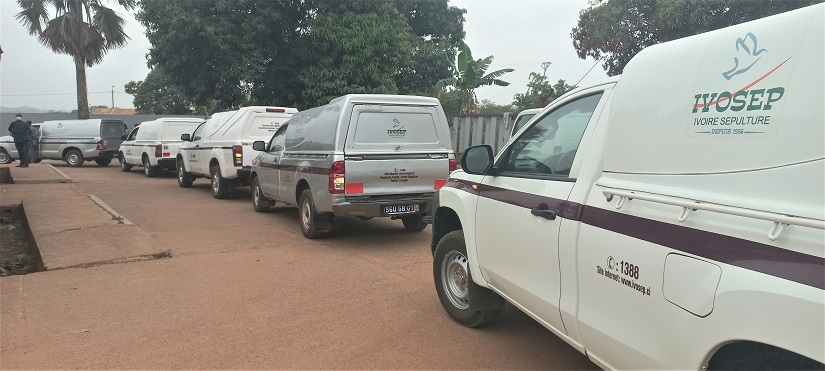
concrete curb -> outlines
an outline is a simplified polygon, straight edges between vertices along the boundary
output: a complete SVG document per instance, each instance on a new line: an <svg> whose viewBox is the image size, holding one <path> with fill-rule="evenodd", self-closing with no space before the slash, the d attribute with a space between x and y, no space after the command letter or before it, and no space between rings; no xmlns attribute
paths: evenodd
<svg viewBox="0 0 825 371"><path fill-rule="evenodd" d="M118 220L118 222L127 225L133 225L133 223L128 220L106 204L104 201L93 195L87 195L93 202L113 216L113 219Z"/></svg>
<svg viewBox="0 0 825 371"><path fill-rule="evenodd" d="M49 167L57 173L65 180L67 180L66 184L67 183L72 183L73 181L70 176L69 176L61 170L56 168L51 164L47 164L48 168Z"/></svg>

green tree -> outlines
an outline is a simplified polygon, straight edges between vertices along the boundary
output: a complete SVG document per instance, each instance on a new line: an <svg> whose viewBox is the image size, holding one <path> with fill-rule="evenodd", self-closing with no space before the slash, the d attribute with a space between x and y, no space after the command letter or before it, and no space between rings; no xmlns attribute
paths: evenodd
<svg viewBox="0 0 825 371"><path fill-rule="evenodd" d="M396 77L396 84L401 94L422 95L437 95L436 85L440 80L451 77L457 49L466 36L463 27L466 10L451 6L445 0L394 0L394 4L406 20L413 36L413 44L410 53L412 64L411 68L402 68Z"/></svg>
<svg viewBox="0 0 825 371"><path fill-rule="evenodd" d="M251 104L307 107L328 101L327 97L358 92L395 92L405 94L430 94L436 82L450 74L456 47L463 37L463 10L449 6L447 0L186 0L140 0L142 5L137 19L147 28L147 37L152 44L148 65L165 69L174 83L198 106L213 104L220 110Z"/></svg>
<svg viewBox="0 0 825 371"><path fill-rule="evenodd" d="M543 108L558 97L573 89L574 87L566 84L566 80L560 79L555 85L551 85L548 78L543 74L531 72L529 76L530 80L527 85L528 89L526 93L519 93L514 96L513 105L520 111L525 109L538 108Z"/></svg>
<svg viewBox="0 0 825 371"><path fill-rule="evenodd" d="M477 113L484 115L501 115L507 112L514 112L514 106L510 104L499 105L492 101L486 99L482 99L479 103L477 107Z"/></svg>
<svg viewBox="0 0 825 371"><path fill-rule="evenodd" d="M578 24L572 31L573 44L580 58L592 57L604 59L603 65L609 76L620 74L630 59L647 46L717 29L822 2L824 0L763 0L756 2L752 0L701 1L689 0L624 0L620 1L590 0L590 6L580 13Z"/></svg>
<svg viewBox="0 0 825 371"><path fill-rule="evenodd" d="M86 73L86 68L101 62L107 52L125 45L129 38L124 31L125 20L114 10L105 6L102 0L16 0L22 10L15 17L28 29L29 35L37 35L38 41L56 53L71 55L75 64L78 113L78 119L86 119L90 118ZM115 0L115 2L127 10L133 10L138 0ZM55 16L50 19L47 7L53 8Z"/></svg>
<svg viewBox="0 0 825 371"><path fill-rule="evenodd" d="M501 86L508 86L510 83L499 79L502 75L514 71L510 68L502 69L487 73L487 70L495 57L491 56L477 60L473 59L470 48L463 42L459 45L459 53L456 59L456 64L454 68L453 76L441 80L437 83L437 87L445 91L451 90L455 90L459 91L462 99L461 114L468 114L474 112L477 100L475 93L475 89L484 86L492 85Z"/></svg>
<svg viewBox="0 0 825 371"><path fill-rule="evenodd" d="M314 62L300 73L301 81L305 87L303 94L303 104L310 106L316 106L328 103L331 99L344 94L361 93L396 94L399 90L395 79L400 70L412 68L413 63L409 52L412 48L412 37L405 19L389 1L364 1L364 7L350 6L323 12L310 22L306 44L309 50L317 51L313 56ZM339 1L333 1L331 8L335 8Z"/></svg>
<svg viewBox="0 0 825 371"><path fill-rule="evenodd" d="M163 69L158 67L150 71L145 80L141 81L131 81L124 85L125 92L134 96L133 103L138 112L144 114L153 114L186 115L191 114L193 105L185 96L182 90L172 82L168 75Z"/></svg>

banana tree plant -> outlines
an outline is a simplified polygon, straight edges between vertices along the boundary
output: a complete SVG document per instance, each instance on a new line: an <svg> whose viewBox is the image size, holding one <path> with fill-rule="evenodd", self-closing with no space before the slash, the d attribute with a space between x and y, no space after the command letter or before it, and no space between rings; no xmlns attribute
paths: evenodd
<svg viewBox="0 0 825 371"><path fill-rule="evenodd" d="M487 73L487 70L495 57L491 56L477 60L473 59L470 48L463 41L459 46L459 51L453 73L452 77L440 80L437 84L437 88L441 91L455 90L461 93L461 114L469 114L474 112L477 102L475 91L478 87L490 85L503 86L508 86L509 82L504 81L498 78L505 74L515 70L508 68L502 69Z"/></svg>

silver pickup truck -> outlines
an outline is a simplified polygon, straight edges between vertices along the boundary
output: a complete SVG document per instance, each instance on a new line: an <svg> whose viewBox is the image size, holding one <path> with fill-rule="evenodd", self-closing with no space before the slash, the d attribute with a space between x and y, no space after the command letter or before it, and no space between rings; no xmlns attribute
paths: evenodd
<svg viewBox="0 0 825 371"><path fill-rule="evenodd" d="M439 101L435 98L393 95L348 95L331 100L330 104L297 113L278 130L269 142L255 141L252 148L261 152L252 164L251 177L254 210L261 212L268 210L276 201L299 206L302 231L306 238L316 238L330 231L334 217L356 217L360 218L385 217L400 219L408 230L421 232L432 219L431 211L433 196L446 182L450 172L456 168L447 121Z"/></svg>

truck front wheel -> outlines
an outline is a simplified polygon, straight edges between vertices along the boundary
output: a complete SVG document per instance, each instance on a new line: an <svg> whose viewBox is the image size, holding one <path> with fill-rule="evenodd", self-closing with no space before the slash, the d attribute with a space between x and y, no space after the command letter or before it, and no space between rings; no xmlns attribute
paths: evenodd
<svg viewBox="0 0 825 371"><path fill-rule="evenodd" d="M491 323L499 316L501 309L478 310L472 308L470 298L471 285L475 285L472 280L469 268L463 230L456 230L445 235L438 243L434 254L433 271L436 290L443 307L454 320L468 327L480 327ZM479 287L476 291L481 295L497 295L492 292Z"/></svg>
<svg viewBox="0 0 825 371"><path fill-rule="evenodd" d="M274 202L267 200L263 194L260 184L259 178L256 176L253 180L252 184L253 202L253 209L257 212L264 212L269 211L272 206L274 206Z"/></svg>
<svg viewBox="0 0 825 371"><path fill-rule="evenodd" d="M191 188L194 178L190 173L185 170L185 167L182 159L177 159L177 172L178 176L177 178L179 187L184 188Z"/></svg>

